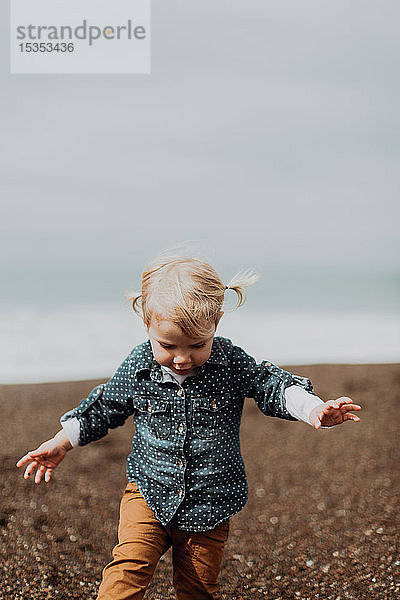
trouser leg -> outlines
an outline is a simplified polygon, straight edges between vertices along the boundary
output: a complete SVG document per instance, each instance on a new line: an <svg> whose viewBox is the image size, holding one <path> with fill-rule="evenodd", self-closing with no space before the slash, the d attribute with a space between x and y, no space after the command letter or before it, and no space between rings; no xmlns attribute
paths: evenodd
<svg viewBox="0 0 400 600"><path fill-rule="evenodd" d="M121 502L120 517L118 532L118 542L113 551L113 560L104 568L102 582L99 589L97 600L139 600L143 597L159 560L162 555L171 545L171 541L167 531L155 517L153 512L147 505L134 483L128 483Z"/></svg>
<svg viewBox="0 0 400 600"><path fill-rule="evenodd" d="M220 598L219 587L219 580L224 548L229 532L229 520L210 531L199 533L186 532L173 529L171 534L173 545L173 567L174 571L173 582L178 600L215 600Z"/></svg>

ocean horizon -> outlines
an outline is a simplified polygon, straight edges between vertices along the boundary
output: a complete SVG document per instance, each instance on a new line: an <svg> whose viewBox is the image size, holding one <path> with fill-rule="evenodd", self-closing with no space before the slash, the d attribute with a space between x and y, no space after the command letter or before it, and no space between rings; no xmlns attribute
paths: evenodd
<svg viewBox="0 0 400 600"><path fill-rule="evenodd" d="M103 378L111 376L133 347L147 339L147 334L141 321L128 305L113 304L98 305L87 304L45 307L28 306L4 307L1 314L2 335L0 345L0 384L34 383ZM277 364L365 363L400 363L400 312L390 309L385 310L361 309L323 309L315 307L304 307L297 309L290 307L245 307L225 313L216 333L230 339L260 361L266 359Z"/></svg>

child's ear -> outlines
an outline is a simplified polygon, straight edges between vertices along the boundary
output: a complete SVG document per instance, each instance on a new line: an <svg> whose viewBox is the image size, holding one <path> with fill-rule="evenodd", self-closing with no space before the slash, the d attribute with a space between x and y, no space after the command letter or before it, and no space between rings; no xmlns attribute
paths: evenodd
<svg viewBox="0 0 400 600"><path fill-rule="evenodd" d="M217 327L224 313L223 311L220 311L219 315L216 322L216 327Z"/></svg>

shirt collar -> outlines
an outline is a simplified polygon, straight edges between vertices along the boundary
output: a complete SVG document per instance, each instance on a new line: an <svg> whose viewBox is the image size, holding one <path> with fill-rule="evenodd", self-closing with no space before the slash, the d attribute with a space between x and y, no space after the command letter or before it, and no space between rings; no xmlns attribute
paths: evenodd
<svg viewBox="0 0 400 600"><path fill-rule="evenodd" d="M163 381L163 373L159 365L155 360L152 351L150 342L149 340L142 345L142 351L137 362L137 365L134 372L134 376L136 376L143 371L150 371L150 377L156 381L160 382ZM218 337L214 337L211 353L209 358L201 368L202 369L208 364L222 365L225 366L228 364L227 358L222 348L222 345Z"/></svg>

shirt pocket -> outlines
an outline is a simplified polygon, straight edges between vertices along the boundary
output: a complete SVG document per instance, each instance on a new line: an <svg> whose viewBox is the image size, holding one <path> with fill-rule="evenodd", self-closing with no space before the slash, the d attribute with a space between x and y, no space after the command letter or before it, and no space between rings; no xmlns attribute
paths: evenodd
<svg viewBox="0 0 400 600"><path fill-rule="evenodd" d="M139 419L138 426L143 425L147 428L150 434L159 439L167 439L171 433L171 422L172 418L171 411L171 404L168 400L147 396L134 396L134 406L137 412Z"/></svg>
<svg viewBox="0 0 400 600"><path fill-rule="evenodd" d="M204 440L212 440L216 438L220 429L223 425L225 417L225 410L230 401L230 395L221 395L215 398L193 398L192 424L192 428L194 436Z"/></svg>

